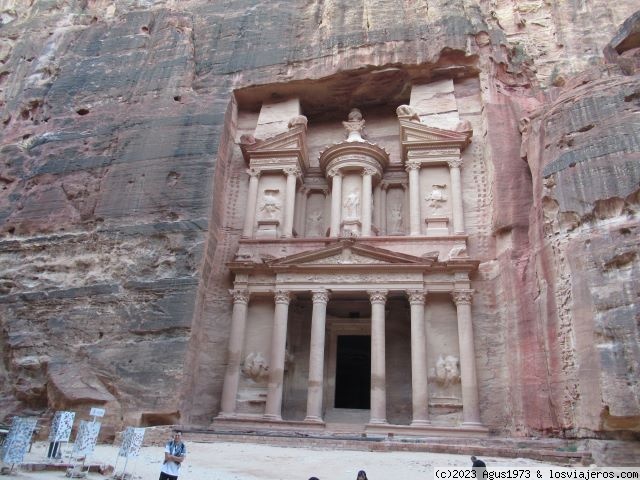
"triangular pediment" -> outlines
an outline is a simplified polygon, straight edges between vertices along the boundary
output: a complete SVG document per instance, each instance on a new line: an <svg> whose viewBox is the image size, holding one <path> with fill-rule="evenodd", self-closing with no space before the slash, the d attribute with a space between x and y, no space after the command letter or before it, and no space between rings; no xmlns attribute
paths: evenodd
<svg viewBox="0 0 640 480"><path fill-rule="evenodd" d="M404 151L413 148L425 149L454 148L464 149L469 144L471 136L471 131L465 131L461 132L451 130L441 129L412 120L400 119L400 136Z"/></svg>
<svg viewBox="0 0 640 480"><path fill-rule="evenodd" d="M299 158L303 165L308 166L306 139L306 128L303 126L297 126L287 131L268 138L263 140L254 139L253 143L241 143L241 149L246 160L269 157L270 158L286 157L288 158L295 157Z"/></svg>
<svg viewBox="0 0 640 480"><path fill-rule="evenodd" d="M422 265L434 263L438 258L430 257L423 258L387 250L348 240L344 240L325 248L304 252L273 260L269 262L269 266L276 267L296 266L301 267L307 266L312 267L318 266L363 265Z"/></svg>

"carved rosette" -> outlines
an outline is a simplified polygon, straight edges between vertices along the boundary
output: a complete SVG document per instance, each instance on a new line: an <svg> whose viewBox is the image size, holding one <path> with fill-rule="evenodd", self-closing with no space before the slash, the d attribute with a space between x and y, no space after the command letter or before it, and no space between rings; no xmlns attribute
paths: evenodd
<svg viewBox="0 0 640 480"><path fill-rule="evenodd" d="M413 305L424 305L426 294L426 292L421 290L409 290L406 292L410 304Z"/></svg>
<svg viewBox="0 0 640 480"><path fill-rule="evenodd" d="M291 299L291 292L286 290L277 290L274 294L275 303L278 304L289 304Z"/></svg>
<svg viewBox="0 0 640 480"><path fill-rule="evenodd" d="M456 290L450 293L456 306L465 305L470 305L472 301L473 290Z"/></svg>
<svg viewBox="0 0 640 480"><path fill-rule="evenodd" d="M411 161L406 162L405 169L408 173L409 172L412 170L419 170L421 167L421 163L413 160Z"/></svg>
<svg viewBox="0 0 640 480"><path fill-rule="evenodd" d="M462 159L458 158L459 159L452 159L447 161L449 168L461 168L461 167L463 163Z"/></svg>
<svg viewBox="0 0 640 480"><path fill-rule="evenodd" d="M232 295L234 304L248 304L250 295L248 290L244 289L236 289L234 290L229 290L229 293Z"/></svg>
<svg viewBox="0 0 640 480"><path fill-rule="evenodd" d="M329 292L326 290L316 290L312 291L312 299L314 304L316 303L320 303L327 304L329 300Z"/></svg>
<svg viewBox="0 0 640 480"><path fill-rule="evenodd" d="M388 291L386 290L376 290L374 291L366 291L369 295L371 304L383 304L383 306L386 302Z"/></svg>

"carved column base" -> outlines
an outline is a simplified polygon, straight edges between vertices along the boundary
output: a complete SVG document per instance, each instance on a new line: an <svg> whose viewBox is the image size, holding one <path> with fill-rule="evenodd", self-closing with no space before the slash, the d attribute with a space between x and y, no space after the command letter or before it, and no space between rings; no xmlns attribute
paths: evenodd
<svg viewBox="0 0 640 480"><path fill-rule="evenodd" d="M352 220L344 220L341 224L341 231L345 234L352 234L358 236L360 236L362 229L361 223L357 218Z"/></svg>
<svg viewBox="0 0 640 480"><path fill-rule="evenodd" d="M324 424L324 422L322 418L317 416L307 416L306 418L305 416L304 422L311 423L319 423Z"/></svg>
<svg viewBox="0 0 640 480"><path fill-rule="evenodd" d="M278 238L278 227L280 222L277 220L258 220L258 228L256 233L256 237L269 238Z"/></svg>
<svg viewBox="0 0 640 480"><path fill-rule="evenodd" d="M269 414L264 414L263 417L264 420L273 421L282 421L282 419L281 415Z"/></svg>
<svg viewBox="0 0 640 480"><path fill-rule="evenodd" d="M431 422L428 420L415 420L411 422L410 426L413 427L420 427L431 426Z"/></svg>
<svg viewBox="0 0 640 480"><path fill-rule="evenodd" d="M442 235L449 235L449 229L448 225L449 221L448 217L425 217L426 229L426 235L431 235L435 236Z"/></svg>

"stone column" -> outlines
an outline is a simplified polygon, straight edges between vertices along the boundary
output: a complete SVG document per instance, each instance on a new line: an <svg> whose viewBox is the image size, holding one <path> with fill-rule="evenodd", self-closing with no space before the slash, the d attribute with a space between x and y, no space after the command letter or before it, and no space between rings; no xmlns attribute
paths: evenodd
<svg viewBox="0 0 640 480"><path fill-rule="evenodd" d="M374 188L373 199L373 223L378 229L379 234L382 235L381 215L380 204L380 196L381 192L380 183Z"/></svg>
<svg viewBox="0 0 640 480"><path fill-rule="evenodd" d="M288 311L290 299L290 292L279 290L275 292L275 307L271 346L271 351L269 369L269 375L265 413L264 417L273 420L281 420L281 411L285 358Z"/></svg>
<svg viewBox="0 0 640 480"><path fill-rule="evenodd" d="M421 216L420 185L419 179L420 163L415 161L409 161L406 165L406 169L409 174L409 193L410 199L409 203L410 223L410 236L417 236L421 234L421 222L420 218Z"/></svg>
<svg viewBox="0 0 640 480"><path fill-rule="evenodd" d="M479 399L478 394L475 359L474 341L471 310L471 302L473 290L456 290L451 293L457 309L458 331L459 341L461 384L463 408L463 425L480 425Z"/></svg>
<svg viewBox="0 0 640 480"><path fill-rule="evenodd" d="M249 238L253 237L253 232L256 213L258 189L259 181L260 171L255 169L247 169L246 171L249 175L249 188L247 204L247 209L245 213L245 218L242 236L244 238Z"/></svg>
<svg viewBox="0 0 640 480"><path fill-rule="evenodd" d="M296 181L300 171L297 167L288 167L283 170L287 177L286 182L285 209L283 232L282 236L288 238L293 236L293 226L295 206Z"/></svg>
<svg viewBox="0 0 640 480"><path fill-rule="evenodd" d="M299 230L298 234L303 237L306 236L306 227L307 215L306 211L308 196L310 192L307 188L303 187L300 191L301 195L300 212Z"/></svg>
<svg viewBox="0 0 640 480"><path fill-rule="evenodd" d="M340 233L342 194L342 173L337 169L332 169L327 173L332 179L331 208L331 213L330 236L333 237L338 237Z"/></svg>
<svg viewBox="0 0 640 480"><path fill-rule="evenodd" d="M407 291L411 312L411 354L412 376L412 395L413 413L412 426L421 426L430 425L428 409L428 383L427 360L426 338L425 315L425 292L420 290Z"/></svg>
<svg viewBox="0 0 640 480"><path fill-rule="evenodd" d="M448 161L450 172L452 194L451 195L452 202L453 230L454 234L464 234L464 220L462 194L461 174L460 169L462 165L462 159L456 159Z"/></svg>
<svg viewBox="0 0 640 480"><path fill-rule="evenodd" d="M223 384L220 416L233 416L236 412L236 403L240 373L240 368L245 338L247 316L249 297L249 292L246 290L230 290L234 301L228 350L227 365Z"/></svg>
<svg viewBox="0 0 640 480"><path fill-rule="evenodd" d="M361 220L362 224L362 236L371 236L372 202L372 176L377 172L372 168L364 168L362 174L362 216Z"/></svg>
<svg viewBox="0 0 640 480"><path fill-rule="evenodd" d="M370 424L383 424L387 423L386 416L386 370L385 363L386 359L385 346L385 306L387 293L387 290L368 291L371 303L371 379Z"/></svg>
<svg viewBox="0 0 640 480"><path fill-rule="evenodd" d="M388 234L387 228L388 224L387 219L387 198L388 184L385 182L381 182L380 191L380 211L381 209L380 216L381 220L380 227L382 236Z"/></svg>
<svg viewBox="0 0 640 480"><path fill-rule="evenodd" d="M324 355L326 311L329 295L328 291L324 289L319 289L312 292L313 305L310 348L308 387L307 410L305 421L318 422L322 422L322 412Z"/></svg>

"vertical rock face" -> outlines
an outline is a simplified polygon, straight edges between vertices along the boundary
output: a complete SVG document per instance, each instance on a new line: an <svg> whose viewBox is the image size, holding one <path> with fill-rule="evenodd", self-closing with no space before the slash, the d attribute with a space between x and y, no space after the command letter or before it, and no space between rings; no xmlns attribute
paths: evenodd
<svg viewBox="0 0 640 480"><path fill-rule="evenodd" d="M0 414L106 405L109 426L181 422L206 425L218 411L231 315L227 263L234 254L240 234L247 187L244 161L236 143L242 133L253 133L260 103L306 91L303 109L338 118L348 106L369 107L407 99L411 86L453 78L458 110L472 120L474 169L466 178L483 188L482 209L469 215L470 246L483 261L474 284L477 293L473 309L483 422L496 431L513 434L547 433L580 436L598 432L637 431L640 427L638 301L639 105L637 2L508 2L367 0L363 2L289 0L280 2L177 0L57 1L0 2L0 162L0 345ZM238 117L238 103L257 114Z"/></svg>

